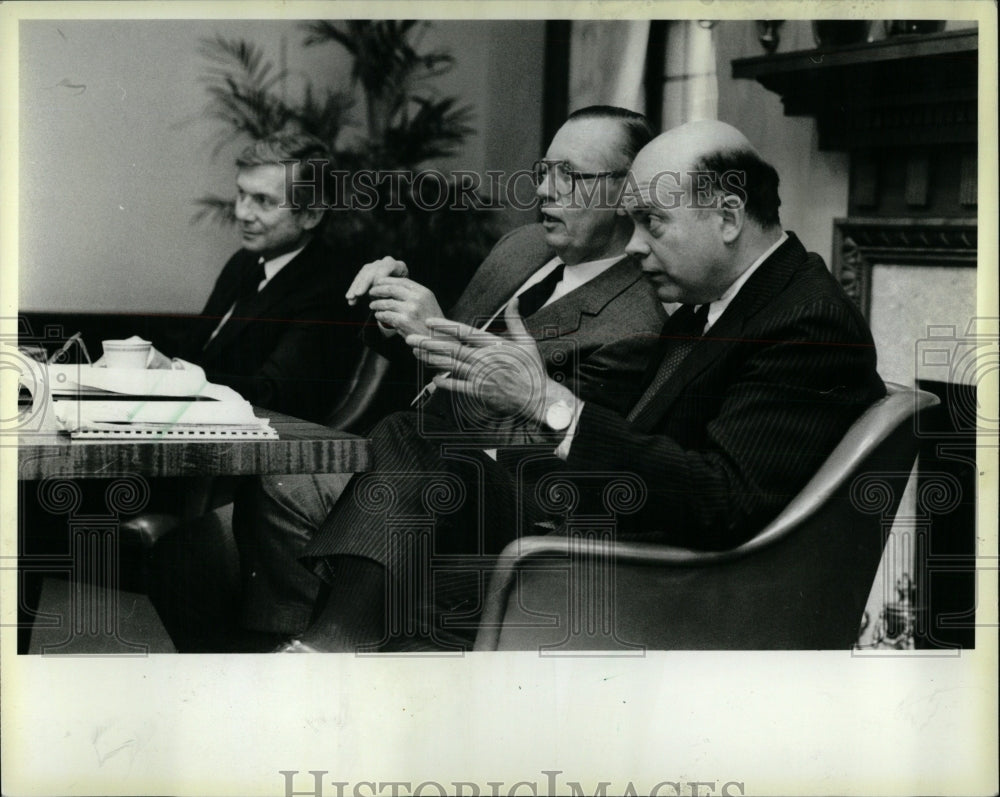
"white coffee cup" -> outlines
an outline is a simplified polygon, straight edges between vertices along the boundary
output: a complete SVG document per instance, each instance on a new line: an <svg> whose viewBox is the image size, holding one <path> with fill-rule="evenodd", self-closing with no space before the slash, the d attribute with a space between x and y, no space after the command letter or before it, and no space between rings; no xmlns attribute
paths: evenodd
<svg viewBox="0 0 1000 797"><path fill-rule="evenodd" d="M106 340L102 342L104 354L104 360L107 368L145 369L148 361L151 349L151 342L135 337L125 340Z"/></svg>

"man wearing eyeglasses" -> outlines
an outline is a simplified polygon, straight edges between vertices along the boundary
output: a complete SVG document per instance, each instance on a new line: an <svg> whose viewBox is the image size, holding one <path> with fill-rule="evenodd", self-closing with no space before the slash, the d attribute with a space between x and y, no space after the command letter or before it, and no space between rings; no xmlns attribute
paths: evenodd
<svg viewBox="0 0 1000 797"><path fill-rule="evenodd" d="M618 204L630 161L653 134L645 117L624 109L596 105L573 113L555 135L543 159L533 165L542 223L519 228L503 238L481 265L447 318L504 336L506 314L516 309L537 346L549 376L588 400L624 413L637 398L641 379L666 314L624 249L631 235L631 223ZM253 500L241 502L233 524L247 548L255 550L253 562L244 557L244 626L260 631L294 634L306 629L321 581L296 560L305 547L325 579L330 559L339 585L357 584L349 598L364 608L357 617L359 632L347 631L343 645L377 641L382 633L385 573L396 577L397 563L380 518L372 527L363 510L348 535L316 533L329 514L357 513L366 478L355 479L338 504L345 480L334 475L265 479ZM494 495L491 485L511 482L492 474L517 468L514 445L541 444L541 460L551 451L550 434L572 415L569 406L554 406L545 425L523 424L516 416L483 412L477 402L434 390L434 380L448 375L427 367L417 412L393 414L372 430L374 471L366 476L386 479L403 515L420 513L440 473L447 485L465 485L465 501L451 513L438 513L434 544L437 549L473 555L497 553L516 522L517 501L504 488ZM445 316L432 291L410 279L405 263L388 256L362 267L346 295L350 305L367 298L378 325L368 330L367 341L381 351L412 358L404 337L427 332L426 319ZM483 367L498 372L517 366L502 345L484 359ZM449 444L464 448L464 459L443 454Z"/></svg>
<svg viewBox="0 0 1000 797"><path fill-rule="evenodd" d="M647 120L639 113L608 106L593 106L575 111L555 135L544 158L531 166L542 223L519 228L503 238L484 261L450 312L444 313L432 291L408 278L407 264L388 256L362 267L347 293L348 304L354 305L365 296L383 334L368 334L367 343L390 356L410 353L401 340L411 333L427 334L426 318L443 317L494 331L503 332L503 311L512 298L518 298L520 314L540 344L551 374L574 385L584 377L583 391L588 391L587 376L607 376L590 385L600 392L604 405L626 410L636 398L637 380L645 366L648 352L633 337L655 330L661 310L650 298L623 250L631 234L631 225L617 203L631 158L653 136ZM571 335L576 356L570 360L556 340ZM396 337L400 338L387 346L382 339Z"/></svg>

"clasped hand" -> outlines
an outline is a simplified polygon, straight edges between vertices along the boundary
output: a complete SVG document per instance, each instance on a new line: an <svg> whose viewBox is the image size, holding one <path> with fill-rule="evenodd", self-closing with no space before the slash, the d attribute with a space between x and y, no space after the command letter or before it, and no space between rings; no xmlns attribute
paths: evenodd
<svg viewBox="0 0 1000 797"><path fill-rule="evenodd" d="M422 285L408 278L408 270L405 262L389 257L385 257L362 266L345 295L349 305L354 306L360 297L367 295L371 297L370 307L377 321L382 325L396 330L403 335L417 334L426 335L430 332L426 324L427 318L444 316L434 293Z"/></svg>
<svg viewBox="0 0 1000 797"><path fill-rule="evenodd" d="M526 330L517 310L517 300L513 298L504 311L509 337L502 337L459 323L442 318L428 318L427 323L429 334L410 334L405 341L422 362L442 371L433 380L437 387L465 395L503 417L520 416L541 424L548 404L557 399L571 400L573 396L567 388L549 378L535 340Z"/></svg>

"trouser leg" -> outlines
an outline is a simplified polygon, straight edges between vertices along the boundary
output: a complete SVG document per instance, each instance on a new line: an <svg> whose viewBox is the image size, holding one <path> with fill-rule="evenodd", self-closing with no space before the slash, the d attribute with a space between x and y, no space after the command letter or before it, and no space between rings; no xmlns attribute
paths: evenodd
<svg viewBox="0 0 1000 797"><path fill-rule="evenodd" d="M531 501L518 496L512 475L461 435L447 435L448 427L431 428L432 420L400 412L382 421L371 433L374 469L353 479L338 504L303 552L303 563L330 581L331 591L338 589L337 564L342 557L364 557L385 567L386 603L385 636L433 633L439 622L460 615L467 623L466 631L474 627L481 596L497 553L531 520Z"/></svg>
<svg viewBox="0 0 1000 797"><path fill-rule="evenodd" d="M332 509L350 478L350 474L309 474L305 475L266 477L254 481L237 496L233 525L241 564L243 593L240 617L244 627L255 630L297 635L307 627L321 583L315 574L300 563L298 558Z"/></svg>

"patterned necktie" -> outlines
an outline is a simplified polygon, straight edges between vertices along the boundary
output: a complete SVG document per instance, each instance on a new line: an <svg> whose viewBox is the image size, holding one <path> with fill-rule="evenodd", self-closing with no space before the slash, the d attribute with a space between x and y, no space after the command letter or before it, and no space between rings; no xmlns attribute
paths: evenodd
<svg viewBox="0 0 1000 797"><path fill-rule="evenodd" d="M523 319L531 316L541 308L551 296L555 288L562 279L564 274L565 264L561 263L545 277L518 295L518 313ZM488 331L494 334L501 335L507 333L507 326L504 315L505 309L489 324Z"/></svg>
<svg viewBox="0 0 1000 797"><path fill-rule="evenodd" d="M703 335L710 305L704 303L696 312L692 305L684 305L677 309L665 324L662 332L663 340L660 350L661 359L657 370L649 385L626 418L632 422L652 400L696 345L699 339Z"/></svg>

